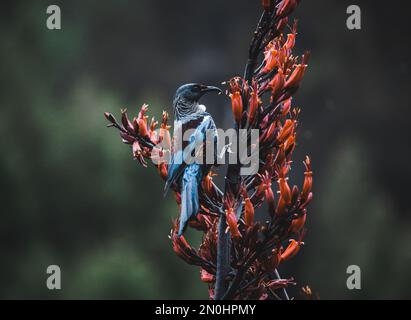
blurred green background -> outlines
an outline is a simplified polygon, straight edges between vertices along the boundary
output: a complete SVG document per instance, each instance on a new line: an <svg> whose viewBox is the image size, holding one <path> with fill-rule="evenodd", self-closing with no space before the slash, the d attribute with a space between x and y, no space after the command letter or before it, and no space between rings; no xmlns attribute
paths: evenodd
<svg viewBox="0 0 411 320"><path fill-rule="evenodd" d="M121 107L128 107L132 113L144 102L150 103L152 114L160 116L162 109L171 110L170 102L176 88L183 83L195 81L214 85L242 73L250 36L259 16L259 1L212 0L199 2L186 0L166 1L40 1L2 1L0 27L0 111L1 156L0 161L0 298L61 298L192 299L208 298L207 287L199 281L199 270L184 263L173 254L168 237L171 221L179 212L171 196L163 200L161 182L154 170L141 168L132 160L129 148L122 145L116 132L105 128L104 110L118 114ZM398 2L355 1L362 9L362 31L349 31L346 27L346 8L352 1L303 0L296 14L300 21L297 50L311 49L312 55L310 68L295 102L303 109L298 151L295 156L292 181L301 183L305 153L312 155L315 175L315 200L311 208L305 247L296 259L282 266L281 275L295 277L300 286L308 284L324 299L411 298L411 224L409 204L410 156L409 106L410 62L409 27L405 4ZM220 126L229 125L230 109L223 98L207 97L206 104ZM54 263L62 268L62 291L49 291L46 287L46 267ZM52 32L46 28L46 7L51 4L58 4L62 11L62 30ZM346 267L355 264L362 268L362 291L349 291L346 287Z"/></svg>

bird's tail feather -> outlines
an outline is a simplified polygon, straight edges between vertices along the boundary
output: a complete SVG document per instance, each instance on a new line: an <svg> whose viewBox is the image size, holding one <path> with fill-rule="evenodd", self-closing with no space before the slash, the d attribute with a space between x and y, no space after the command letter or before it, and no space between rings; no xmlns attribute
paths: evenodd
<svg viewBox="0 0 411 320"><path fill-rule="evenodd" d="M179 229L178 235L181 236L184 232L186 228L188 222L193 216L197 214L199 209L198 190L198 182L196 177L192 175L187 175L189 176L183 178L182 192L181 197L181 211Z"/></svg>

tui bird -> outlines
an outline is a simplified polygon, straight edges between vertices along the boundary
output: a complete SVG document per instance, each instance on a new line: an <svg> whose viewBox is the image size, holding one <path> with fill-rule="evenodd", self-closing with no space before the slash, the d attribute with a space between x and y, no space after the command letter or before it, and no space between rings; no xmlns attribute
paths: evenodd
<svg viewBox="0 0 411 320"><path fill-rule="evenodd" d="M202 146L204 151L205 144L211 133L214 145L214 151L217 140L217 132L215 124L212 117L206 110L205 106L199 104L200 97L209 92L217 92L222 93L220 89L216 87L197 84L186 84L177 89L173 102L174 116L174 147L176 144L176 137L182 138L187 130L193 130L187 141L182 141L179 148L174 148L168 168L168 175L165 188L165 194L172 185L175 185L176 189L180 191L181 197L181 209L179 229L178 235L181 236L185 230L188 221L196 216L199 210L199 191L203 178L208 174L212 164L200 163L196 161L186 161L193 151Z"/></svg>

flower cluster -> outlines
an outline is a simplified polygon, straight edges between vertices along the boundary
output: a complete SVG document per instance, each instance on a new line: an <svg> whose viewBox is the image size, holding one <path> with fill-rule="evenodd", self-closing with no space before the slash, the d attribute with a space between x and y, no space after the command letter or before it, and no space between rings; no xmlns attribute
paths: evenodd
<svg viewBox="0 0 411 320"><path fill-rule="evenodd" d="M121 110L121 120L120 124L111 113L106 113L104 114L106 118L110 123L107 127L114 127L118 129L123 143L131 146L133 158L137 160L145 167L147 167L147 160L151 159L157 166L160 176L165 180L167 176L166 154L171 152L171 144L170 127L168 124L169 116L167 112L163 112L161 123L158 129L158 121L153 117L149 123L147 114L148 110L148 105L144 104L141 108L136 118L135 116L131 122L128 116L127 109Z"/></svg>
<svg viewBox="0 0 411 320"><path fill-rule="evenodd" d="M215 298L218 246L218 223L221 216L225 217L227 224L226 232L231 236L228 280L229 286L222 299L279 299L288 298L285 288L295 284L294 279L282 279L277 272L278 267L296 256L302 247L308 206L313 197L312 191L313 177L310 158L305 159L305 178L302 187L291 184L288 177L291 169L292 158L296 143L300 109L293 105L293 97L300 85L308 66L308 52L300 57L293 54L297 33L297 22L292 25L288 34L282 33L288 25L288 18L300 1L296 0L262 0L264 12L250 45L250 57L245 77L235 77L227 82L227 94L231 100L231 106L236 129L259 130L258 151L260 166L257 174L238 178L235 188L226 188L223 193L213 181L213 171L204 178L199 196L200 210L195 220L189 222L190 227L203 232L202 245L197 249L193 248L183 236L178 236L178 218L174 223L170 236L174 252L187 263L199 267L201 281L208 284L210 300ZM134 158L146 167L146 159L172 152L168 121L168 114L164 112L159 129L157 120L148 121L147 106L143 105L137 117L130 121L126 109L122 111L121 123L117 122L113 115L105 113L110 125L117 128L124 143L131 145ZM267 209L266 219L256 220L255 213L264 203ZM156 165L163 180L167 177L167 164L161 161ZM177 204L181 205L181 197L178 190L174 190ZM259 67L256 61L261 57Z"/></svg>
<svg viewBox="0 0 411 320"><path fill-rule="evenodd" d="M224 298L229 299L275 299L282 295L276 291L294 284L293 279L280 279L276 271L279 265L295 257L303 245L304 228L307 217L307 207L313 196L311 191L313 182L310 157L303 161L306 169L304 183L301 189L296 186L290 186L288 175L291 168L293 152L296 146L298 119L301 110L293 106L293 97L300 85L308 65L308 52L301 57L292 55L297 33L297 23L295 22L289 34L283 35L280 31L287 25L289 13L296 7L297 1L281 1L277 7L273 7L273 1L263 1L263 5L266 10L278 9L271 17L271 22L276 22L277 31L272 39L262 38L267 43L264 47L262 63L256 68L250 81L240 77L236 77L227 82L228 88L227 93L230 98L234 121L239 129L259 129L259 154L261 166L258 174L243 178L238 193L226 192L223 197L223 207L232 241L231 271L229 275L231 286ZM198 252L185 261L201 267L201 279L210 285L210 299L214 297L215 272L207 268L206 262L216 265L217 239L217 218L199 215L199 223L204 233L203 244ZM179 246L180 241L175 228L171 235L174 245L174 249L180 257L184 251L196 252L190 247ZM268 209L267 220L258 222L255 218L255 210L262 206L265 201ZM200 259L205 262L197 264ZM203 188L207 194L209 189Z"/></svg>

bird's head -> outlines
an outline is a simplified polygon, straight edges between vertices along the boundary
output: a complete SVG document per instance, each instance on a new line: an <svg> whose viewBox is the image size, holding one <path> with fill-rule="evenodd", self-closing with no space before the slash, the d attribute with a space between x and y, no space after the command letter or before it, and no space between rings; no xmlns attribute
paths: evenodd
<svg viewBox="0 0 411 320"><path fill-rule="evenodd" d="M203 95L209 92L217 92L221 93L222 91L218 88L213 86L209 86L193 83L195 84L187 84L183 85L177 89L175 96L175 99L182 99L192 103L198 102Z"/></svg>
<svg viewBox="0 0 411 320"><path fill-rule="evenodd" d="M199 84L193 83L195 84L185 84L178 88L175 94L173 106L174 104L175 114L180 117L188 114L198 112L199 101L204 94L211 92L223 92L218 87L210 86Z"/></svg>

